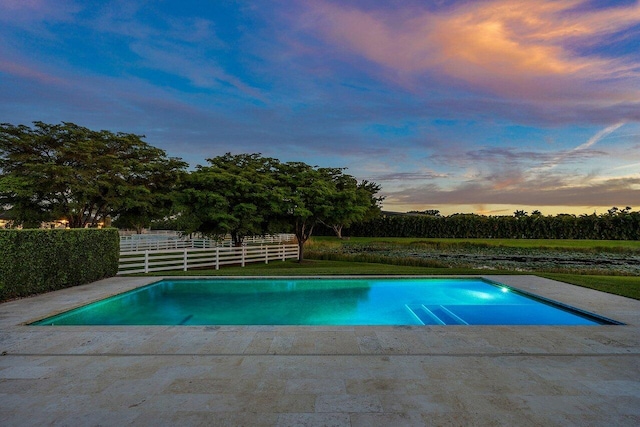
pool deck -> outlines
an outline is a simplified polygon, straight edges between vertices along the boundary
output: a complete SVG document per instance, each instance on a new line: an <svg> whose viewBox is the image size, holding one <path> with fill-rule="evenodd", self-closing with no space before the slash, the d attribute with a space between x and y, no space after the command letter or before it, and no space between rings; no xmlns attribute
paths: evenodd
<svg viewBox="0 0 640 427"><path fill-rule="evenodd" d="M422 326L400 327L199 326L26 326L27 323L159 280L151 277L118 277L0 305L0 426L85 425L130 425L363 426L410 425L626 426L640 426L640 301L634 300L532 276L482 276L489 279L626 323L608 326Z"/></svg>

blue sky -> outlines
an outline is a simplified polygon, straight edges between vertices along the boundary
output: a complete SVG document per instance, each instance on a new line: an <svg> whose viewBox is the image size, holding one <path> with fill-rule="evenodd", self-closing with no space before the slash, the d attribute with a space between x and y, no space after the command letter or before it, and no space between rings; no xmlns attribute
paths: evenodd
<svg viewBox="0 0 640 427"><path fill-rule="evenodd" d="M348 167L347 173L382 184L387 210L437 209L444 213L467 212L510 215L515 209L540 210L545 214L603 212L611 206L640 208L640 5L639 1L519 0L443 1L394 0L380 1L146 1L0 0L0 121L15 124L73 122L90 128L144 134L147 142L195 165L226 152L257 152L286 161L301 161L320 166Z"/></svg>

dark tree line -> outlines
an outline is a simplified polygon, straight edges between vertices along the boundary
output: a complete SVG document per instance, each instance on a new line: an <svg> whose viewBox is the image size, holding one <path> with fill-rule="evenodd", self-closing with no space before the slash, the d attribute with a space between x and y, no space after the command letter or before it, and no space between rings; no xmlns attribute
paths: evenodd
<svg viewBox="0 0 640 427"><path fill-rule="evenodd" d="M456 214L448 216L422 215L396 215L384 216L368 221L353 224L346 232L353 236L372 237L458 238L509 238L540 239L583 239L606 240L640 240L640 212L627 209L612 208L605 214L577 215L561 214L553 216L545 216L536 211L529 216L523 211L518 211L512 216L486 216L471 214Z"/></svg>

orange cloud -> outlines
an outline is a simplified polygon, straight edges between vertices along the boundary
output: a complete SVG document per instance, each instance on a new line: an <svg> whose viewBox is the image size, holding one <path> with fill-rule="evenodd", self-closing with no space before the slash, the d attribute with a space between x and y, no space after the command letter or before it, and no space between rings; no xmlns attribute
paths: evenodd
<svg viewBox="0 0 640 427"><path fill-rule="evenodd" d="M640 23L640 4L594 11L584 11L578 8L584 2L576 0L553 1L496 0L466 4L445 12L411 11L385 12L361 10L326 2L313 2L306 22L336 46L366 58L405 78L417 77L428 73L504 96L542 100L571 98L587 102L595 96L610 102L637 101L639 71L636 64L626 63L621 59L578 55L575 51L574 46L590 45L599 37L620 31ZM601 81L608 79L607 88L594 88L590 83ZM613 78L624 80L614 84L610 83Z"/></svg>

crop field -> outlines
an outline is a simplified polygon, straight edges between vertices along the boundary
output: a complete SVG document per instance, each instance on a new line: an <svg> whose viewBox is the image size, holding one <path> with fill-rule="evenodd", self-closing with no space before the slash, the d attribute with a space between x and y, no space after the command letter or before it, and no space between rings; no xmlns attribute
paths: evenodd
<svg viewBox="0 0 640 427"><path fill-rule="evenodd" d="M493 239L453 238L449 239L441 238L428 239L420 238L395 238L373 237L352 237L342 240L332 237L313 237L310 242L312 246L318 247L335 246L366 245L392 244L406 246L431 246L444 248L464 246L469 247L508 247L513 248L560 249L592 252L596 251L619 252L636 252L640 254L640 241L626 240L583 240L561 239Z"/></svg>
<svg viewBox="0 0 640 427"><path fill-rule="evenodd" d="M582 273L606 275L640 275L640 242L616 241L543 240L489 239L432 239L434 240L357 238L346 240L322 238L312 240L307 252L309 258L332 260L374 262L432 267L452 268L489 269L520 272Z"/></svg>

